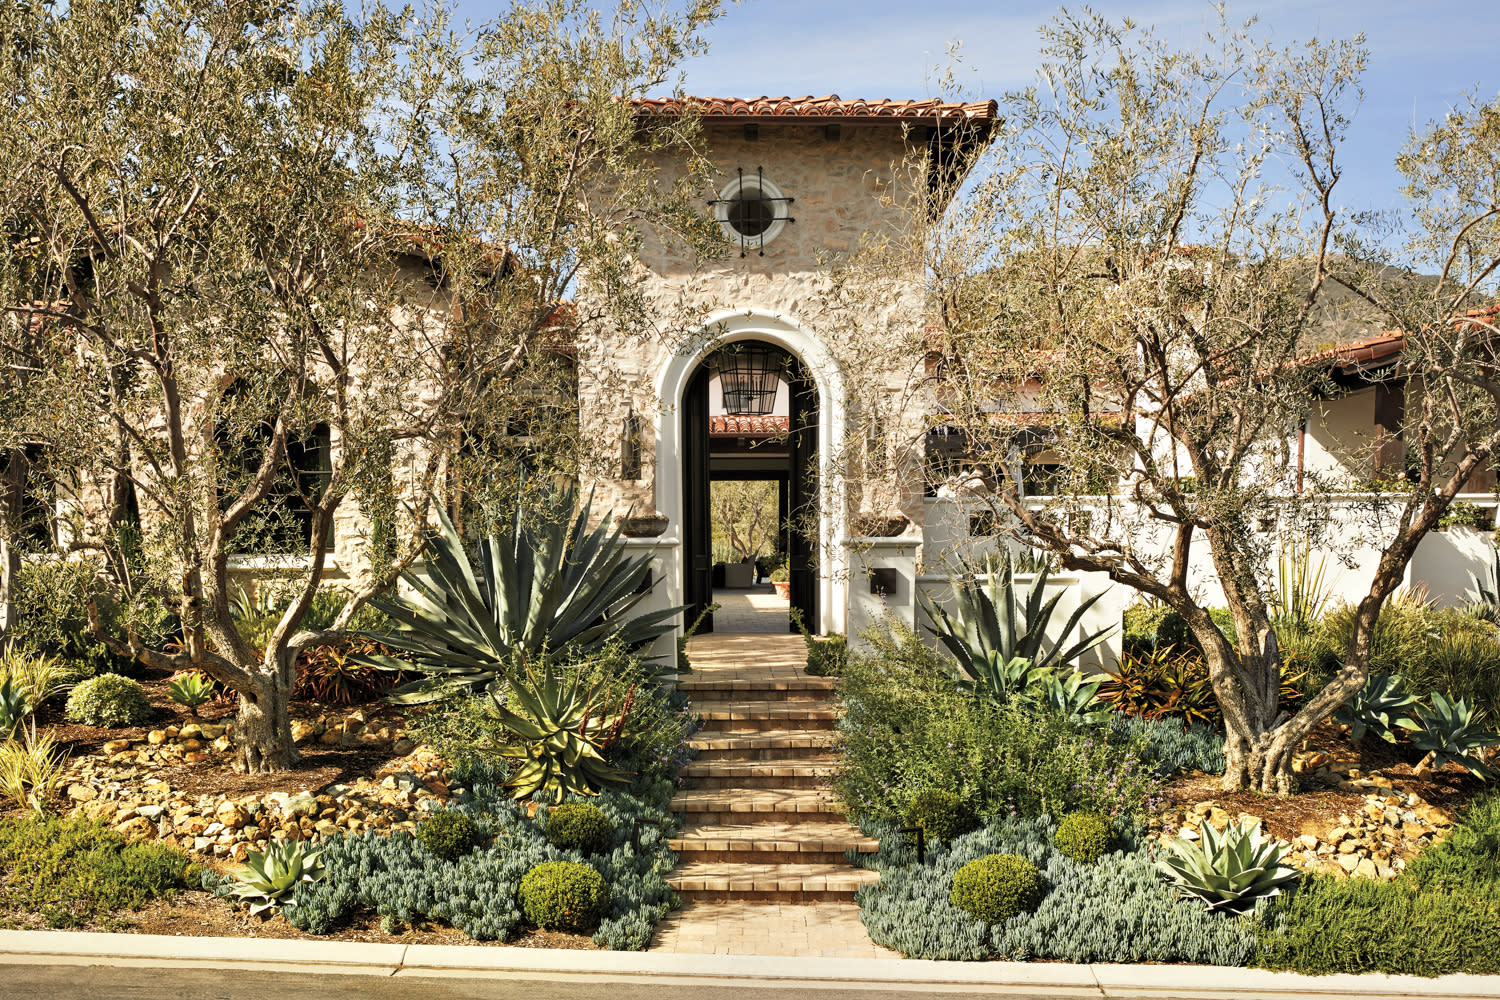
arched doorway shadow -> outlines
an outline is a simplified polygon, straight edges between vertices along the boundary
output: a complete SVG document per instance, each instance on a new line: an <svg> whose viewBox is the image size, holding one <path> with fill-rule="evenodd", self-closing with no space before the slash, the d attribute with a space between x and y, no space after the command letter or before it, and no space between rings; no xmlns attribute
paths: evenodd
<svg viewBox="0 0 1500 1000"><path fill-rule="evenodd" d="M688 620L698 622L701 632L721 631L708 609L714 598L715 576L711 495L713 482L735 479L772 479L779 483L777 549L784 554L790 574L790 605L811 628L818 629L822 623L819 564L823 495L820 485L820 410L818 385L799 358L778 350L787 411L744 419L727 411L716 417L721 433L715 433L714 401L710 396L716 356L705 357L689 377L679 410L681 425L679 431L682 492L683 601L688 607ZM757 344L773 349L775 345L753 341L738 341L729 351ZM790 619L781 627L795 632Z"/></svg>

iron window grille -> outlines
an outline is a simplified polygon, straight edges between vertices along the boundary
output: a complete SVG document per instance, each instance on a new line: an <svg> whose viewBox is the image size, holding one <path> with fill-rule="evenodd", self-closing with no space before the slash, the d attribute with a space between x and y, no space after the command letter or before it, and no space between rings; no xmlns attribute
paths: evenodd
<svg viewBox="0 0 1500 1000"><path fill-rule="evenodd" d="M767 240L775 237L782 225L797 221L789 213L789 208L795 199L783 195L764 179L763 168L758 166L754 180L747 183L743 167L737 168L737 179L723 190L719 196L709 202L719 219L738 241L741 259L747 256L748 249L755 248L760 256L764 256L764 246Z"/></svg>

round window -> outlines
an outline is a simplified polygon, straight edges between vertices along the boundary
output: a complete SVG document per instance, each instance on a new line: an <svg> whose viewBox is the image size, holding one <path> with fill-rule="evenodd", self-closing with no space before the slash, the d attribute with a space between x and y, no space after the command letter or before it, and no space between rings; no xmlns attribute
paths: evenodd
<svg viewBox="0 0 1500 1000"><path fill-rule="evenodd" d="M779 235L789 218L788 207L791 203L774 184L758 174L754 176L740 176L730 181L720 192L715 202L716 216L729 239L741 247L742 253L746 249L759 249Z"/></svg>

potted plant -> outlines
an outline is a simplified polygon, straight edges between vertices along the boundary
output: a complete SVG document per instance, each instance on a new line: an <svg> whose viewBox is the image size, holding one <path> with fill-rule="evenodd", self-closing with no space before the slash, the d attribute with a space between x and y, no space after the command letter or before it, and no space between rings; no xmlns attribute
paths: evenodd
<svg viewBox="0 0 1500 1000"><path fill-rule="evenodd" d="M790 594L790 574L789 565L784 562L772 569L770 576L770 580L778 597L789 600Z"/></svg>

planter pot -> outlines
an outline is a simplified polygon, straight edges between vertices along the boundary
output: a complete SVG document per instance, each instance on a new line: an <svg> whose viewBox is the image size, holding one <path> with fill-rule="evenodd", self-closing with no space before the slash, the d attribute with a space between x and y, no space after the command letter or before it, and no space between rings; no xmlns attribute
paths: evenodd
<svg viewBox="0 0 1500 1000"><path fill-rule="evenodd" d="M665 515L656 513L651 515L633 516L616 516L615 521L622 535L631 538L649 538L661 536L668 528L669 520Z"/></svg>
<svg viewBox="0 0 1500 1000"><path fill-rule="evenodd" d="M790 594L790 581L772 581L772 585L778 597L789 600Z"/></svg>
<svg viewBox="0 0 1500 1000"><path fill-rule="evenodd" d="M850 519L850 527L853 535L863 537L893 537L901 535L910 523L907 517L898 513L878 514L863 512L853 515Z"/></svg>

